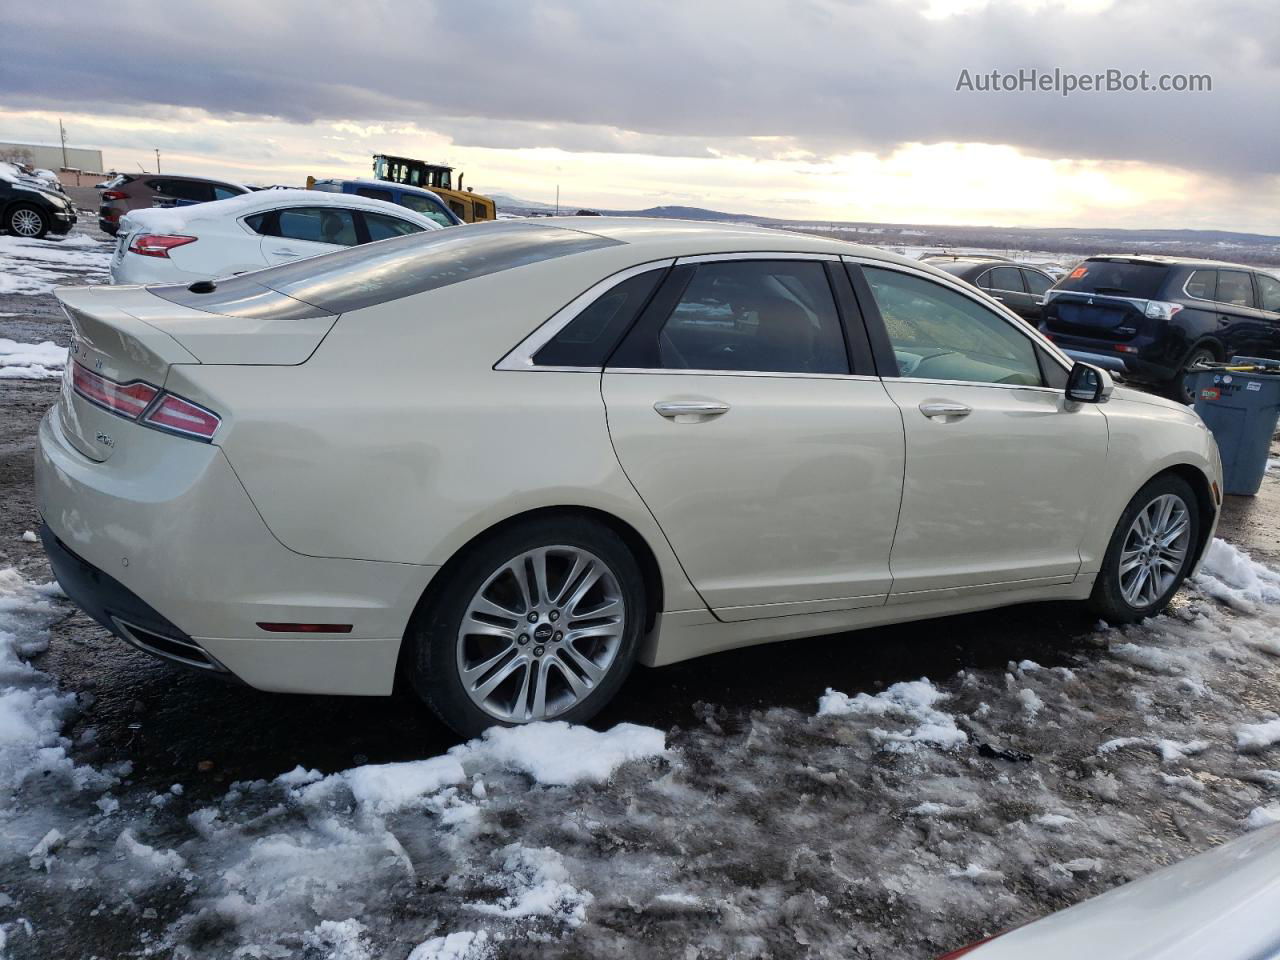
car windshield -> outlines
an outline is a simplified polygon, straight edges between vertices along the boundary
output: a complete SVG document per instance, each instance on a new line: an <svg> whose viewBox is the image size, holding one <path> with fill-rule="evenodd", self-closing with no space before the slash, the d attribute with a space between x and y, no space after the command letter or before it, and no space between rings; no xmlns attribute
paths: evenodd
<svg viewBox="0 0 1280 960"><path fill-rule="evenodd" d="M1059 290L1148 299L1156 298L1170 268L1163 264L1104 259L1090 259L1082 262L1056 286Z"/></svg>

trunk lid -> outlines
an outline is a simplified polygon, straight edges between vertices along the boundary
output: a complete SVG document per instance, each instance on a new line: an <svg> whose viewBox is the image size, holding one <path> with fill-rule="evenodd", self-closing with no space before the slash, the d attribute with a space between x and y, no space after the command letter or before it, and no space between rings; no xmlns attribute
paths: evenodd
<svg viewBox="0 0 1280 960"><path fill-rule="evenodd" d="M72 387L76 365L119 386L141 382L158 389L164 387L172 364L296 365L304 362L314 351L338 317L262 287L247 292L241 284L237 301L210 297L209 304L228 312L203 311L152 292L173 290L165 287L117 286L62 287L55 290L74 333L56 415L69 442L84 455L102 463L110 458L118 438L129 430L145 428L89 399Z"/></svg>
<svg viewBox="0 0 1280 960"><path fill-rule="evenodd" d="M1138 258L1112 256L1091 258L1082 262L1049 292L1043 312L1044 325L1049 332L1119 341L1133 339L1149 326L1148 305L1158 299L1170 271L1169 263Z"/></svg>

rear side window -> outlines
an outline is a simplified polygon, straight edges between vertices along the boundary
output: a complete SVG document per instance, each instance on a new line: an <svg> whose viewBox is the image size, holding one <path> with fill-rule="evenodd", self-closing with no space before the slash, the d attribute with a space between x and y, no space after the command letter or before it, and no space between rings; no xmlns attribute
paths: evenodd
<svg viewBox="0 0 1280 960"><path fill-rule="evenodd" d="M1260 302L1262 309L1271 312L1280 312L1280 279L1264 274L1256 274L1260 296Z"/></svg>
<svg viewBox="0 0 1280 960"><path fill-rule="evenodd" d="M183 285L150 287L150 292L172 302L208 312L232 316L271 316L275 310L293 316L336 314L414 295L471 279L579 253L619 245L623 242L583 231L524 221L499 221L457 230L425 231L376 244L362 245L218 281L209 293L193 293ZM292 308L267 295L271 290L288 298Z"/></svg>
<svg viewBox="0 0 1280 960"><path fill-rule="evenodd" d="M1118 260L1090 259L1082 262L1057 286L1060 290L1147 299L1156 299L1169 270L1167 265Z"/></svg>
<svg viewBox="0 0 1280 960"><path fill-rule="evenodd" d="M391 191L387 190L363 187L358 187L355 192L358 196L367 198L381 200L387 202L393 202L393 196Z"/></svg>
<svg viewBox="0 0 1280 960"><path fill-rule="evenodd" d="M286 239L345 246L354 246L358 241L353 213L348 210L322 207L310 208L300 207L279 210L276 227L276 235Z"/></svg>
<svg viewBox="0 0 1280 960"><path fill-rule="evenodd" d="M398 218L366 211L361 214L366 225L370 241L377 241L422 231L424 228L417 224Z"/></svg>
<svg viewBox="0 0 1280 960"><path fill-rule="evenodd" d="M701 264L658 334L658 354L661 368L721 371L845 374L850 372L847 349L830 284L823 263L797 260L748 260Z"/></svg>
<svg viewBox="0 0 1280 960"><path fill-rule="evenodd" d="M533 363L540 366L602 367L618 342L647 302L664 273L663 269L655 269L623 281L605 293L579 314L533 356Z"/></svg>
<svg viewBox="0 0 1280 960"><path fill-rule="evenodd" d="M1192 298L1210 301L1216 300L1217 276L1217 270L1194 270L1185 284L1185 292Z"/></svg>
<svg viewBox="0 0 1280 960"><path fill-rule="evenodd" d="M244 191L228 187L215 185L213 188L214 200L221 200L240 195Z"/></svg>
<svg viewBox="0 0 1280 960"><path fill-rule="evenodd" d="M1016 292L1023 292L1021 273L1018 269L1011 267L996 267L990 273L990 289L999 291Z"/></svg>
<svg viewBox="0 0 1280 960"><path fill-rule="evenodd" d="M1244 307L1254 307L1254 300L1251 276L1248 272L1231 270L1219 270L1217 292L1215 299L1219 302Z"/></svg>
<svg viewBox="0 0 1280 960"><path fill-rule="evenodd" d="M150 181L148 185L159 192L168 196L195 202L206 202L214 199L214 192L211 184L195 181L164 179Z"/></svg>

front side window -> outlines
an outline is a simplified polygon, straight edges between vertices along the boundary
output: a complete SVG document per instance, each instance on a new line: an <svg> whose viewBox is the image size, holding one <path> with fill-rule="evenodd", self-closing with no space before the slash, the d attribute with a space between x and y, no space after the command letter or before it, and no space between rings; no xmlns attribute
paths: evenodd
<svg viewBox="0 0 1280 960"><path fill-rule="evenodd" d="M822 263L797 260L746 260L699 264L682 297L658 333L658 355L663 369L837 374L849 374L848 353L830 285Z"/></svg>
<svg viewBox="0 0 1280 960"><path fill-rule="evenodd" d="M339 209L299 207L279 211L275 234L283 238L342 246L354 246L357 242L357 234L353 215L351 211Z"/></svg>
<svg viewBox="0 0 1280 960"><path fill-rule="evenodd" d="M990 286L991 290L1010 292L1023 292L1023 286L1020 271L1012 267L996 267L990 273L991 279Z"/></svg>
<svg viewBox="0 0 1280 960"><path fill-rule="evenodd" d="M1022 270L1023 276L1026 283L1027 289L1032 295L1042 296L1047 293L1053 283L1052 279L1045 275L1033 270Z"/></svg>
<svg viewBox="0 0 1280 960"><path fill-rule="evenodd" d="M159 189L161 193L180 199L196 202L206 202L214 199L214 191L211 184L193 181L179 180L165 180Z"/></svg>
<svg viewBox="0 0 1280 960"><path fill-rule="evenodd" d="M399 218L365 211L362 215L368 232L370 241L376 241L418 232L424 230L421 226Z"/></svg>
<svg viewBox="0 0 1280 960"><path fill-rule="evenodd" d="M1218 270L1217 302L1250 308L1254 305L1253 292L1250 274L1244 271L1224 270Z"/></svg>
<svg viewBox="0 0 1280 960"><path fill-rule="evenodd" d="M862 267L880 312L902 376L925 379L1031 386L1043 385L1034 342L1016 330L1012 323L965 296L924 278L875 267Z"/></svg>
<svg viewBox="0 0 1280 960"><path fill-rule="evenodd" d="M456 224L456 220L447 213L438 203L426 197L406 193L401 196L400 205L426 216L443 226L452 226Z"/></svg>
<svg viewBox="0 0 1280 960"><path fill-rule="evenodd" d="M1271 312L1280 312L1280 280L1267 274L1256 274L1258 283L1261 305L1262 309Z"/></svg>

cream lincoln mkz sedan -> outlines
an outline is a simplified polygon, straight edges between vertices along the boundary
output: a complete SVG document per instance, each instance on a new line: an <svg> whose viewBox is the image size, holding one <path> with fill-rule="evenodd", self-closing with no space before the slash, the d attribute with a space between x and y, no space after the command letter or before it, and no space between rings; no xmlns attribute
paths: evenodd
<svg viewBox="0 0 1280 960"><path fill-rule="evenodd" d="M108 629L143 650L270 691L389 695L398 669L456 731L545 718L587 719L616 693L634 662L655 666L734 647L1037 600L1087 599L1107 619L1129 621L1161 610L1204 552L1219 513L1220 465L1212 438L1195 414L1172 402L1117 388L1102 370L1077 364L983 293L921 263L842 242L753 228L599 217L504 222L395 238L219 281L182 286L69 288L58 291L75 332L63 393L40 427L37 468L44 543L63 589Z"/></svg>

